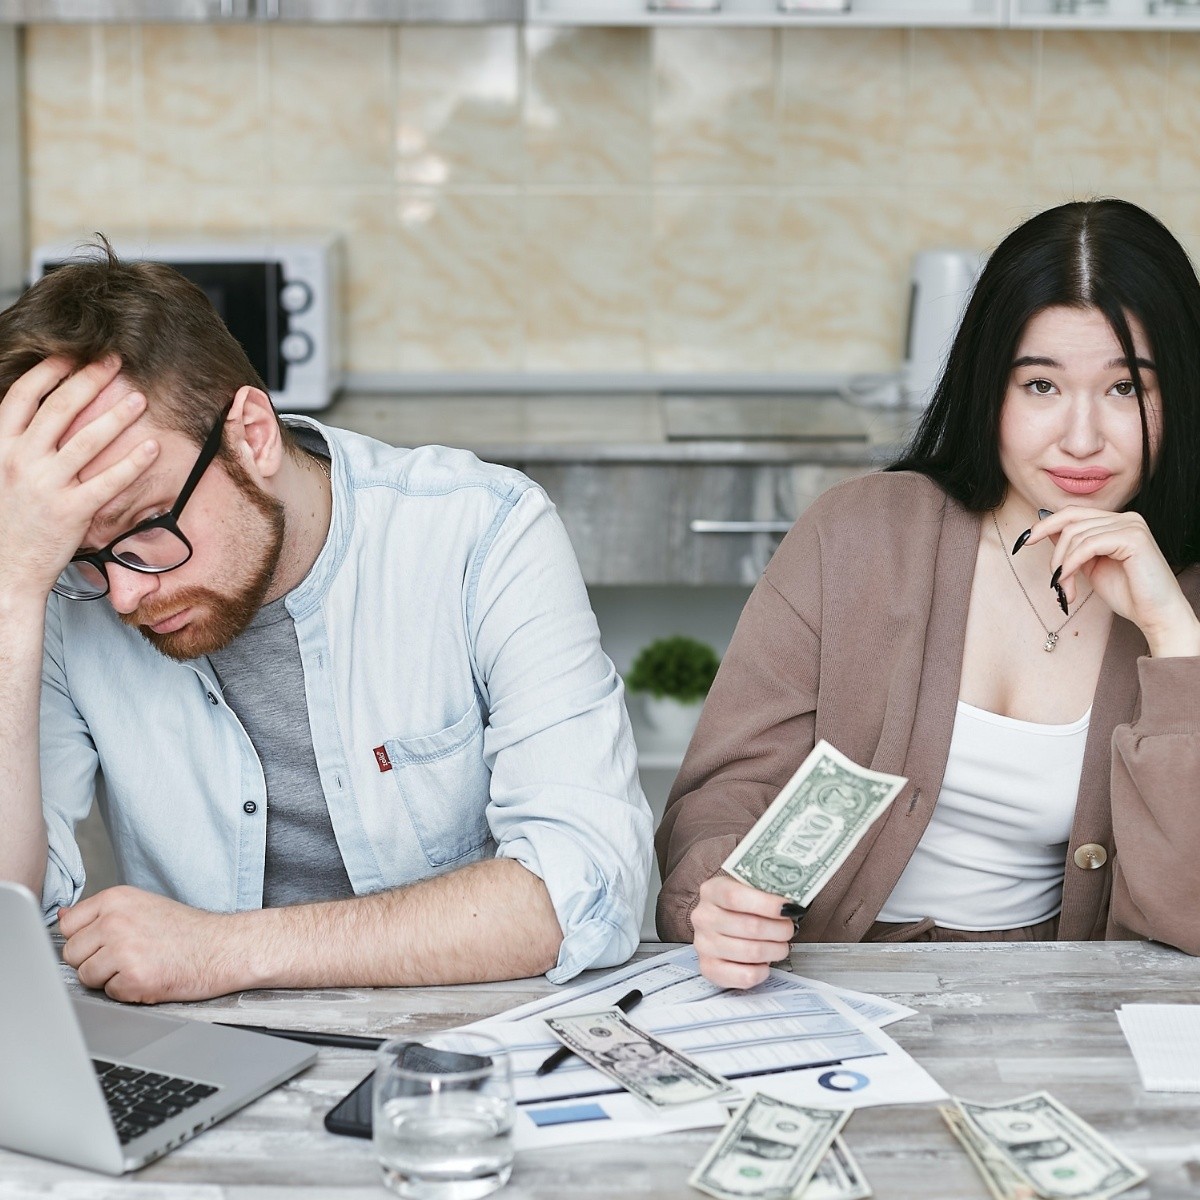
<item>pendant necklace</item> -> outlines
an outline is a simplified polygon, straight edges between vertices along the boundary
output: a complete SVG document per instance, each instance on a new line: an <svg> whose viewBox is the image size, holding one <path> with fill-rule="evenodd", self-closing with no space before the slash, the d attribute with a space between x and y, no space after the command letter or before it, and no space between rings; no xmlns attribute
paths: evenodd
<svg viewBox="0 0 1200 1200"><path fill-rule="evenodd" d="M1044 625L1041 616L1020 579L1009 554L994 509L991 514L1003 555L1022 593L1046 635L1046 639L1042 648L1047 653L1053 652L1059 642L1059 635L1065 627L1082 609L1095 592L1093 588L1075 610L1057 628L1052 630Z"/></svg>

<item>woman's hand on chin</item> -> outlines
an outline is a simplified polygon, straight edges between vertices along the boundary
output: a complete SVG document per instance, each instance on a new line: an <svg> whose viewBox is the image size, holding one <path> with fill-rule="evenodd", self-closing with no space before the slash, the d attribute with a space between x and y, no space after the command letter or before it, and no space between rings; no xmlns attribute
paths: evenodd
<svg viewBox="0 0 1200 1200"><path fill-rule="evenodd" d="M700 886L700 899L691 915L695 945L702 975L722 987L742 989L753 987L767 978L771 963L787 958L794 930L793 921L780 915L785 899L750 887L721 873Z"/></svg>
<svg viewBox="0 0 1200 1200"><path fill-rule="evenodd" d="M1028 546L1048 537L1054 542L1051 585L1058 583L1069 607L1079 598L1079 576L1084 578L1113 612L1137 625L1144 632L1153 657L1200 656L1200 623L1141 514L1131 512L1113 512L1070 505L1033 525Z"/></svg>

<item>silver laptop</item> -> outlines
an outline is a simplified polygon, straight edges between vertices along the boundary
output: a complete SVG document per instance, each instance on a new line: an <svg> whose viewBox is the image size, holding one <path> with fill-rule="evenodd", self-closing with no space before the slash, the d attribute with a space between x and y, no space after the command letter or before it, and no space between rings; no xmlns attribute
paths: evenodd
<svg viewBox="0 0 1200 1200"><path fill-rule="evenodd" d="M71 998L34 896L21 885L0 882L0 1065L0 1147L114 1174L141 1167L315 1062L316 1051L299 1043L102 1001Z"/></svg>

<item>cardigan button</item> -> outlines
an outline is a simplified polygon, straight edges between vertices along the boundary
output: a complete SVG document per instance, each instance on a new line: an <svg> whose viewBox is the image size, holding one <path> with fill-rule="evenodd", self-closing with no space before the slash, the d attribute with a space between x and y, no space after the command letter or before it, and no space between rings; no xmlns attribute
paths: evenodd
<svg viewBox="0 0 1200 1200"><path fill-rule="evenodd" d="M1097 869L1104 866L1107 861L1108 856L1104 847L1098 844L1088 843L1078 847L1074 853L1074 861L1077 867L1087 870Z"/></svg>

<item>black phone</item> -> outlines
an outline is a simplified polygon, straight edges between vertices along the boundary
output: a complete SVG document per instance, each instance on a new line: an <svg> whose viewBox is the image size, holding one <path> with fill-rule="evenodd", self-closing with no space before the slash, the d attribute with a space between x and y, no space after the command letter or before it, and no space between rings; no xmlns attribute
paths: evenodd
<svg viewBox="0 0 1200 1200"><path fill-rule="evenodd" d="M324 1123L327 1130L340 1135L370 1138L373 1132L372 1113L374 1072L372 1072L326 1113ZM484 1057L429 1048L417 1043L410 1043L403 1048L401 1063L410 1069L438 1073L453 1073L476 1070L489 1064L490 1060Z"/></svg>
<svg viewBox="0 0 1200 1200"><path fill-rule="evenodd" d="M326 1113L324 1123L327 1130L335 1134L364 1138L372 1138L372 1109L374 1072L373 1071Z"/></svg>

